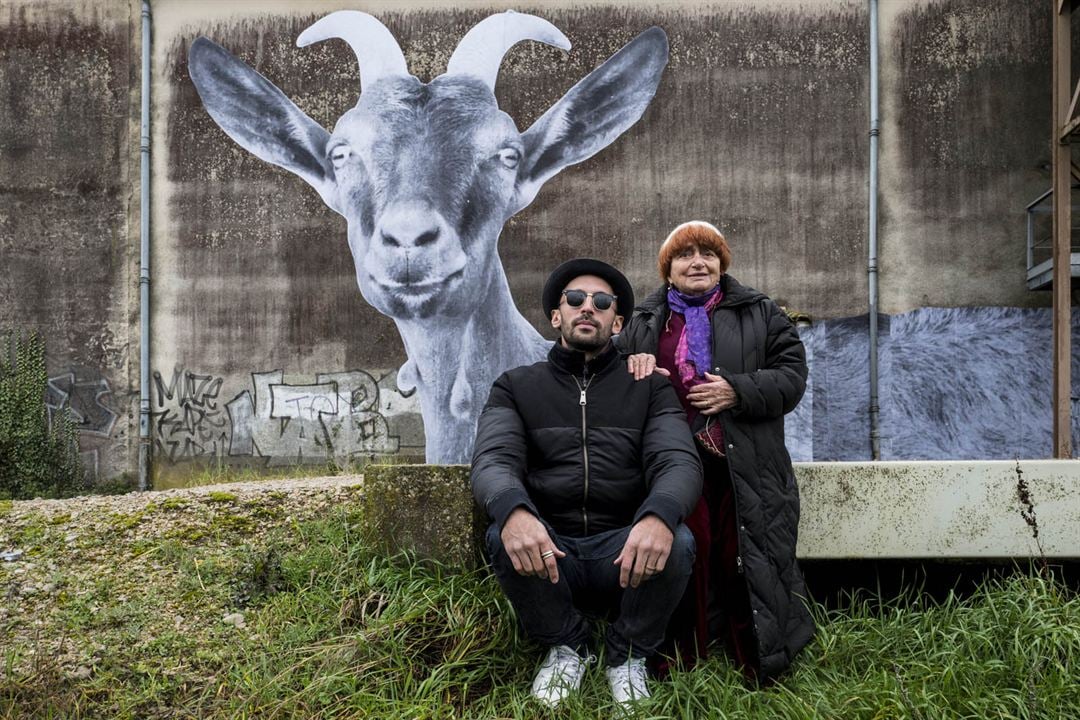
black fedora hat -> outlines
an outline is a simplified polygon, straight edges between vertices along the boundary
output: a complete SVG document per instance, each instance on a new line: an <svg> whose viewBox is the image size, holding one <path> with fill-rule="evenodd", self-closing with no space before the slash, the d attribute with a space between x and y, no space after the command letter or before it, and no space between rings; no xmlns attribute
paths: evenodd
<svg viewBox="0 0 1080 720"><path fill-rule="evenodd" d="M583 275L593 275L601 278L609 284L617 298L616 309L618 315L629 318L635 305L633 290L628 280L621 272L611 265L599 260L588 258L575 258L562 263L551 273L544 286L542 297L543 309L549 318L552 310L558 307L563 291L571 280Z"/></svg>

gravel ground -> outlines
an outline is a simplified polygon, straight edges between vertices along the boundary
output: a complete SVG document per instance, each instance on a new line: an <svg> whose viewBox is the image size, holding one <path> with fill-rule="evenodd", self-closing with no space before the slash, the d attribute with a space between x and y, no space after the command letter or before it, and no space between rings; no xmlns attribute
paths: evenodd
<svg viewBox="0 0 1080 720"><path fill-rule="evenodd" d="M94 618L98 613L121 613L115 624L124 625L124 607L136 614L147 593L156 593L161 605L150 618L136 618L148 636L167 629L198 634L221 622L233 623L220 607L169 606L185 579L181 559L211 554L215 549L248 545L258 548L270 532L289 533L297 522L328 517L345 504L358 500L363 480L362 475L269 480L106 496L86 496L60 500L39 499L0 504L0 681L9 672L18 677L46 656L68 677L77 680L87 675L106 648L102 647Z"/></svg>
<svg viewBox="0 0 1080 720"><path fill-rule="evenodd" d="M363 483L363 475L340 475L334 476L259 480L156 491L134 492L118 495L93 495L62 499L37 499L13 502L10 511L4 515L5 521L17 521L28 516L39 515L47 518L62 514L70 514L80 516L103 512L133 512L143 508L150 502L159 502L169 497L197 499L215 492L225 492L235 494L239 500L256 499L270 492L296 493L296 504L303 505L304 498L330 493L344 487L356 487ZM0 547L4 543L0 535Z"/></svg>

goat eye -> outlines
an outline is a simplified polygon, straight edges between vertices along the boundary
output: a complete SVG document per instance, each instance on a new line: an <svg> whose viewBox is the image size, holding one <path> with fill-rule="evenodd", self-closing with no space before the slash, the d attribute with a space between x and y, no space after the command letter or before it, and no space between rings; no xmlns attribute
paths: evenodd
<svg viewBox="0 0 1080 720"><path fill-rule="evenodd" d="M342 144L335 147L331 150L331 159L335 169L341 169L348 160L352 153L351 148L347 145Z"/></svg>
<svg viewBox="0 0 1080 720"><path fill-rule="evenodd" d="M508 169L512 169L516 168L520 160L520 152L514 148L505 148L499 151L498 156L501 163Z"/></svg>

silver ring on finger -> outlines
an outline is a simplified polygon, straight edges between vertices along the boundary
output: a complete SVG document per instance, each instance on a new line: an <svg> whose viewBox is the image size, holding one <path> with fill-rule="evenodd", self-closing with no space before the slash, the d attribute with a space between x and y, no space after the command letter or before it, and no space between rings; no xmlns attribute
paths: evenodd
<svg viewBox="0 0 1080 720"><path fill-rule="evenodd" d="M540 554L541 559L546 559L550 557L554 556L555 553L554 550L549 550Z"/></svg>

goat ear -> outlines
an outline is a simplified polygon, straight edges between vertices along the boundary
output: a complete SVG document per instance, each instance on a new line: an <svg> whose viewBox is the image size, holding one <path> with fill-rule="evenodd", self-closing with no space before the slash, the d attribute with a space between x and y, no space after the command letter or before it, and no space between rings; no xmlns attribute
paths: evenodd
<svg viewBox="0 0 1080 720"><path fill-rule="evenodd" d="M523 134L525 166L519 174L515 213L530 204L543 183L566 167L584 161L610 144L640 118L655 95L663 70L668 60L668 40L665 32L659 27L652 27L642 33L573 87Z"/></svg>
<svg viewBox="0 0 1080 720"><path fill-rule="evenodd" d="M200 36L192 44L189 53L189 72L206 109L212 118L234 141L259 158L295 173L317 190L326 204L338 212L333 196L334 179L333 168L324 155L330 135L326 130L304 113L270 81L211 40Z"/></svg>

